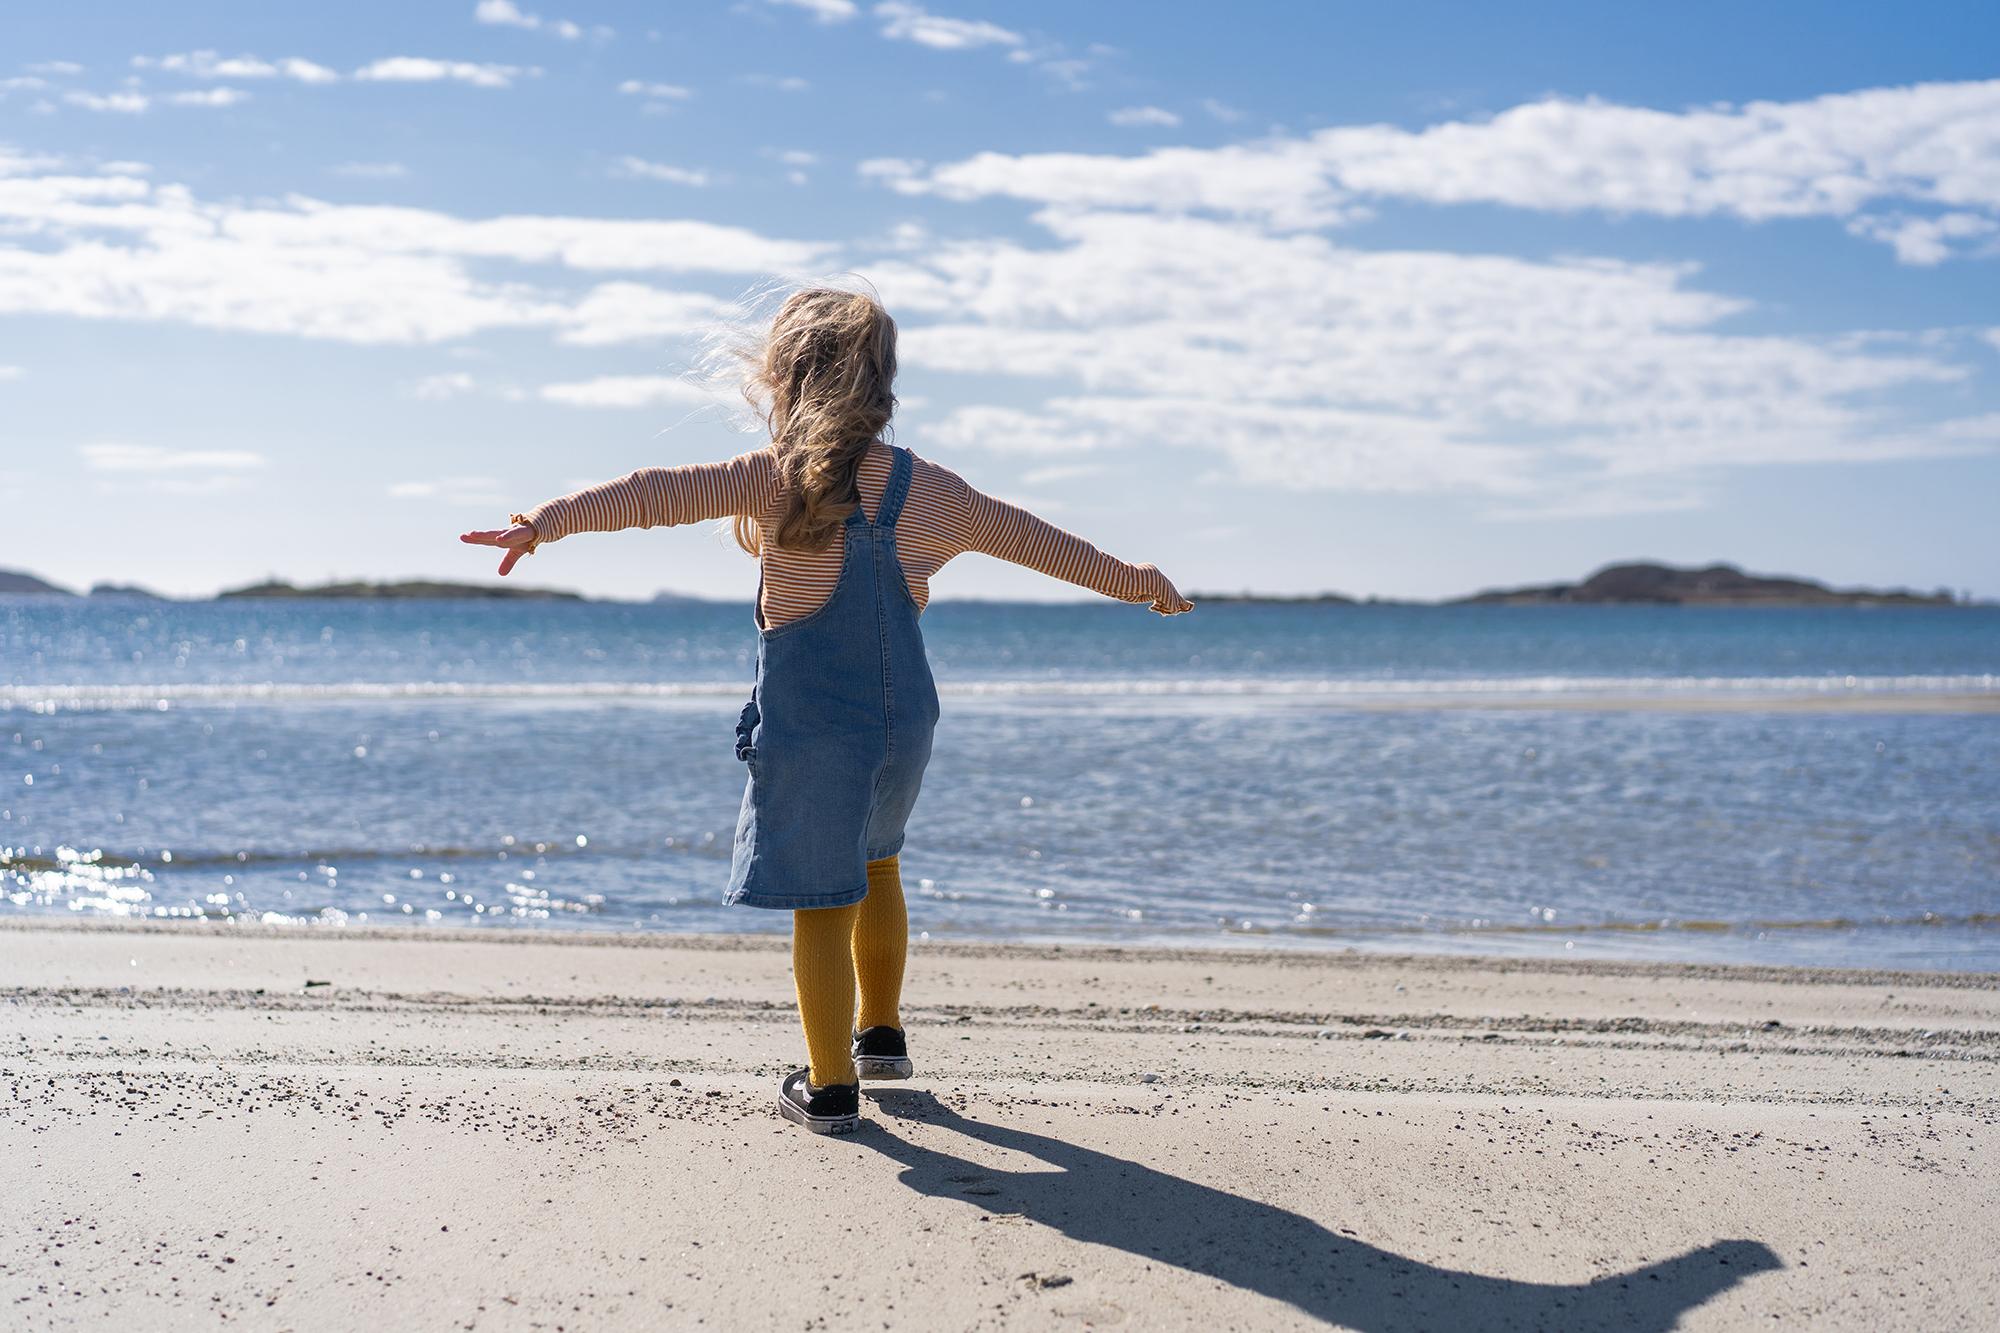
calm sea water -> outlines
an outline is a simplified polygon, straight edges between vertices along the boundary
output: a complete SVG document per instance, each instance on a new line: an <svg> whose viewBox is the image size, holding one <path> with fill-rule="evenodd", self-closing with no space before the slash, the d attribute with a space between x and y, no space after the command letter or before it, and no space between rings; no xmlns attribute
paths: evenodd
<svg viewBox="0 0 2000 1333"><path fill-rule="evenodd" d="M946 711L904 862L915 930L939 936L2000 968L2000 714L1945 701L2000 695L2000 611L1212 606L1168 622L1127 607L940 604L924 618ZM754 670L747 606L267 602L160 604L16 599L0 601L0 912L683 931L784 929L786 916L719 905L743 773L732 752L733 722ZM1941 704L1937 711L1856 710L1855 699ZM1805 694L1827 702L1811 712L1773 702Z"/></svg>

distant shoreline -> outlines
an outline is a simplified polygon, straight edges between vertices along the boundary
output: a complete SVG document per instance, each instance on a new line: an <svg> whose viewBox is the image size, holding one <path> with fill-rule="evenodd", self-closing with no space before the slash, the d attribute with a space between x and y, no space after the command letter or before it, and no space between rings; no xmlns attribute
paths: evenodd
<svg viewBox="0 0 2000 1333"><path fill-rule="evenodd" d="M1850 601L1598 602L1594 603L1477 601L1467 598L1436 600L1240 594L1214 595L1197 591L1187 595L1199 607L1258 607L1359 611L1560 608L1587 614L1595 610L1641 608L1742 611L1766 610L1975 611L2000 609L2000 600L1938 602L1857 599ZM201 606L242 603L401 603L454 604L500 602L671 609L690 607L751 608L751 598L680 597L666 603L650 598L629 598L540 590L523 595L500 592L401 594L377 597L364 595L152 596L144 599L0 592L0 605L24 603L142 606ZM1061 609L1105 607L1112 604L1085 597L1055 600L972 596L931 598L929 608L991 606Z"/></svg>
<svg viewBox="0 0 2000 1333"><path fill-rule="evenodd" d="M1557 607L1585 612L1599 609L1644 607L1735 610L1821 610L1838 609L1952 611L2000 609L2000 600L1941 601L1858 597L1850 600L1728 600L1672 602L1621 601L1581 602L1459 598L1430 600L1377 597L1358 599L1337 595L1241 593L1220 594L1196 591L1187 594L1197 607L1269 607L1368 611L1545 608ZM475 586L474 590L376 595L350 593L328 594L310 592L131 597L126 596L32 593L0 590L0 603L191 606L239 603L527 602L596 606L650 607L668 610L680 607L752 607L752 598L677 596L670 598L591 596L563 589L489 589ZM1087 597L1051 600L981 596L933 597L928 606L991 606L1064 608L1105 606L1111 603Z"/></svg>
<svg viewBox="0 0 2000 1333"><path fill-rule="evenodd" d="M1267 607L1345 610L1420 610L1562 608L1587 612L1599 609L1646 607L1715 610L1826 610L1955 611L2000 609L2000 600L1933 601L1858 598L1851 600L1795 601L1619 602L1491 601L1463 598L1437 600L1249 593L1215 594L1198 591L1187 594L1197 607ZM387 603L531 602L570 605L673 608L682 607L752 607L751 598L679 596L671 599L592 596L571 591L498 589L461 592L326 595L313 593L238 595L121 597L0 591L0 603L71 603L95 605L198 606L237 603ZM978 596L932 598L927 606L990 606L1067 608L1111 605L1088 597L1053 600Z"/></svg>
<svg viewBox="0 0 2000 1333"><path fill-rule="evenodd" d="M1356 597L1329 591L1301 594L1195 591L1189 597L1199 605L1241 605L1422 608L1465 606L1712 606L1766 608L1870 607L1975 608L2000 604L1943 590L1927 594L1905 589L1837 588L1809 579L1748 574L1729 564L1687 569L1647 563L1608 565L1580 582L1493 589L1444 599ZM0 569L0 596L40 596L126 602L190 603L250 600L373 601L449 601L472 600L547 601L626 605L744 605L748 600L707 598L672 592L659 592L649 599L596 598L567 589L426 579L385 582L354 580L303 586L276 579L221 591L210 597L169 598L138 586L100 583L83 595L25 572ZM1063 605L989 598L946 599L940 602Z"/></svg>

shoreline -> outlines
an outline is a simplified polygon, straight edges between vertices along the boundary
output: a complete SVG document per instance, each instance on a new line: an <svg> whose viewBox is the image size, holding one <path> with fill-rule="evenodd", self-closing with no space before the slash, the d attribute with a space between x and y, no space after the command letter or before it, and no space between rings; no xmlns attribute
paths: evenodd
<svg viewBox="0 0 2000 1333"><path fill-rule="evenodd" d="M1474 952L1380 951L1343 947L1270 947L1265 936L1245 934L1241 944L1108 943L1083 940L910 939L910 956L990 961L1256 964L1273 968L1369 970L1391 966L1417 971L1545 972L1554 975L1678 981L1730 980L1803 985L1905 986L2000 991L2000 971L1825 966L1821 965L1630 959ZM513 947L566 947L728 953L787 953L790 932L780 928L759 932L671 932L623 928L564 930L527 926L475 928L352 923L333 925L224 920L49 916L0 918L0 941L9 935L117 934L314 941L360 945L382 943L492 944Z"/></svg>
<svg viewBox="0 0 2000 1333"><path fill-rule="evenodd" d="M1070 682L952 681L939 682L939 694L958 709L1065 709L1083 707L1124 712L1237 709L1311 709L1329 712L1574 712L1578 713L1912 715L1988 714L2000 712L2000 689L1796 687L1727 684L1708 688L1614 689L1453 688L1448 684L1371 690L1313 681L1192 682L1139 679ZM180 709L367 704L471 703L531 703L552 707L613 704L662 708L713 708L740 697L748 686L734 680L667 684L584 682L545 685L433 682L353 682L320 684L0 685L0 715L19 709L34 716L116 712L162 712Z"/></svg>
<svg viewBox="0 0 2000 1333"><path fill-rule="evenodd" d="M918 1079L868 1087L858 1135L820 1139L776 1119L770 1091L801 1048L783 938L614 936L105 923L0 926L9 1039L0 1050L0 1307L18 1327L247 1321L258 1327L832 1327L1455 1328L1922 1329L1981 1325L2000 1303L1993 1155L2000 1150L2000 977L1806 969L941 943L913 948L904 1008Z"/></svg>
<svg viewBox="0 0 2000 1333"><path fill-rule="evenodd" d="M2000 967L1950 965L1959 955L1949 948L1938 949L1939 965L1747 958L1726 948L1677 948L1684 939L1740 944L1775 933L1781 938L1849 936L1870 932L1942 932L1947 938L2000 929L2000 915L1980 914L1968 918L1938 917L1856 921L1625 923L1418 930L1355 927L1284 930L1227 930L1197 938L1115 932L1060 934L917 933L909 948L945 958L1048 960L1145 959L1182 962L1259 960L1278 967L1288 960L1398 963L1417 969L1429 964L1657 976L1663 979L1715 976L1797 977L1803 980L1961 986L1976 989L2000 985ZM459 943L580 944L596 947L728 951L783 950L790 924L774 920L766 929L693 930L622 924L558 926L504 922L483 926L414 925L400 915L263 920L253 916L114 916L48 912L0 916L0 932L119 931Z"/></svg>

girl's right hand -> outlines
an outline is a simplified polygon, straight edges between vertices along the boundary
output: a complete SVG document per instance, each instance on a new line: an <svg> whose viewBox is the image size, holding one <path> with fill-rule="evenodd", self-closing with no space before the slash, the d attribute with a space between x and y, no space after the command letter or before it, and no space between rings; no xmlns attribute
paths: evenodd
<svg viewBox="0 0 2000 1333"><path fill-rule="evenodd" d="M522 557L533 553L538 540L534 527L524 522L518 522L506 529L471 531L462 534L460 540L468 544L493 546L505 549L506 553L498 567L498 573L505 577Z"/></svg>
<svg viewBox="0 0 2000 1333"><path fill-rule="evenodd" d="M1158 586L1149 609L1163 616L1173 616L1191 611L1194 607L1193 603L1181 595L1173 583L1162 574L1154 564L1146 563L1137 567L1145 571Z"/></svg>

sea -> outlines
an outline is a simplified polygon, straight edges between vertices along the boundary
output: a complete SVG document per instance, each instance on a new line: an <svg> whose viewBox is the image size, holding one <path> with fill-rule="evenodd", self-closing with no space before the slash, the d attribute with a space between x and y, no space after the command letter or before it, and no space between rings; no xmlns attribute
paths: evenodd
<svg viewBox="0 0 2000 1333"><path fill-rule="evenodd" d="M943 602L923 618L945 713L902 863L914 934L931 938L2000 971L2000 609L1212 604L1170 621L1129 606ZM139 600L0 598L0 915L566 931L751 932L787 930L788 915L721 904L745 773L733 754L734 722L754 676L755 638L747 604L515 601Z"/></svg>

